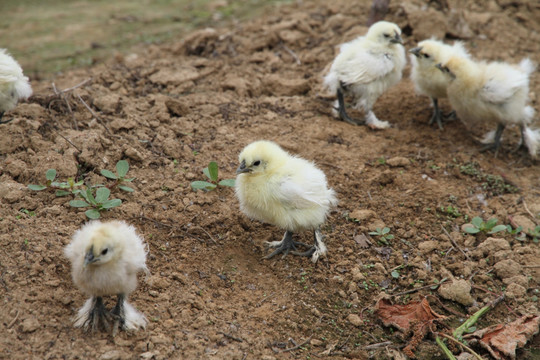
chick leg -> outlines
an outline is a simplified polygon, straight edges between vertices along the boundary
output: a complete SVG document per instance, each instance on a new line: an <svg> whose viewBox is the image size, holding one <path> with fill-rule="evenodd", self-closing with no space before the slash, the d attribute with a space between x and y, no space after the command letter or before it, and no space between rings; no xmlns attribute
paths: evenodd
<svg viewBox="0 0 540 360"><path fill-rule="evenodd" d="M264 258L269 259L278 254L283 253L282 258L288 255L291 250L296 251L298 245L300 245L308 247L309 246L301 242L294 241L292 237L293 233L290 231L286 231L282 240L281 241L267 242L266 246L277 249Z"/></svg>
<svg viewBox="0 0 540 360"><path fill-rule="evenodd" d="M341 120L345 121L350 124L355 125L362 125L365 123L364 122L353 119L348 115L345 109L344 97L342 91L339 87L337 91L338 105L338 109L339 115Z"/></svg>
<svg viewBox="0 0 540 360"><path fill-rule="evenodd" d="M443 129L442 122L442 115L440 109L438 105L438 99L436 98L430 98L432 99L433 107L433 114L429 122L429 125L432 125L435 121L441 130Z"/></svg>
<svg viewBox="0 0 540 360"><path fill-rule="evenodd" d="M118 294L117 297L117 302L114 308L111 312L115 317L115 327L119 326L123 330L125 326L125 311L124 307L125 295L123 294Z"/></svg>
<svg viewBox="0 0 540 360"><path fill-rule="evenodd" d="M4 111L3 111L1 112L0 113L0 124L2 124L9 123L12 119L5 121L1 121L2 118L4 114Z"/></svg>
<svg viewBox="0 0 540 360"><path fill-rule="evenodd" d="M367 114L365 124L369 127L373 129L382 129L389 128L391 124L387 121L382 121L378 119L371 109L366 109Z"/></svg>
<svg viewBox="0 0 540 360"><path fill-rule="evenodd" d="M501 137L506 125L501 124L498 124L494 137L494 142L489 144L488 144L481 149L481 153L482 152L489 150L494 150L495 152L495 157L497 156L499 148L500 148Z"/></svg>
<svg viewBox="0 0 540 360"><path fill-rule="evenodd" d="M290 253L300 256L312 256L312 263L316 263L321 255L327 254L327 249L324 243L324 237L321 232L319 228L314 231L314 244L311 248L304 252L300 252L294 251Z"/></svg>
<svg viewBox="0 0 540 360"><path fill-rule="evenodd" d="M513 153L515 153L521 150L526 150L525 137L525 127L522 125L520 126L521 138L518 145L512 152Z"/></svg>
<svg viewBox="0 0 540 360"><path fill-rule="evenodd" d="M91 298L94 303L92 309L89 313L88 319L85 324L85 328L90 327L93 332L99 329L107 330L110 326L111 314L107 310L104 305L102 297Z"/></svg>

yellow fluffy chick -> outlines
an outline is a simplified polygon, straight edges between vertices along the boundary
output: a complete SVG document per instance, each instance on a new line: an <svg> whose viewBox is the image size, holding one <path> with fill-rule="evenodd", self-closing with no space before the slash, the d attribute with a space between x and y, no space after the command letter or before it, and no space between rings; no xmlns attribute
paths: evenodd
<svg viewBox="0 0 540 360"><path fill-rule="evenodd" d="M418 46L410 50L409 49L412 67L411 77L417 93L431 98L433 106L433 114L429 123L430 125L436 122L440 129L443 129L442 122L442 116L438 104L438 99L447 97L447 88L450 81L435 65L445 62L452 56L469 57L469 55L461 42L455 42L452 46L434 39L429 39L418 43Z"/></svg>
<svg viewBox="0 0 540 360"><path fill-rule="evenodd" d="M529 92L529 77L536 67L529 59L523 59L518 66L500 62L476 62L468 58L452 57L443 64L438 64L438 68L447 76L450 81L448 88L448 96L451 104L462 121L470 127L484 121L498 124L496 131L488 133L483 142L487 144L482 150L494 149L496 154L500 146L501 135L507 125L520 125L522 137L521 146L525 145L532 157L536 157L540 146L540 130L533 130L528 127L534 115L534 109L527 105Z"/></svg>
<svg viewBox="0 0 540 360"><path fill-rule="evenodd" d="M313 262L317 262L320 256L327 252L319 227L324 222L331 207L336 205L337 201L334 191L328 187L325 174L312 163L306 160L289 154L274 142L266 141L257 141L246 146L239 156L240 167L237 169L236 194L239 200L241 210L250 218L274 225L286 230L283 240L266 243L268 246L277 249L265 258L270 258L282 252L284 257L289 253L302 256L311 256ZM293 233L303 230L314 230L314 246L304 252L297 251L297 245L308 245L292 240Z"/></svg>
<svg viewBox="0 0 540 360"><path fill-rule="evenodd" d="M328 73L324 79L324 84L331 92L336 94L337 100L333 107L338 109L339 117L343 120L354 125L366 124L370 127L378 129L387 128L391 125L386 121L380 121L371 110L376 101L387 89L400 81L402 77L402 71L406 63L405 51L402 45L401 30L396 24L384 21L379 21L371 26L366 35L341 45L339 54L334 60ZM365 115L365 121L355 120L349 117L345 109L344 98L344 93L350 93L354 98L356 108L363 108Z"/></svg>
<svg viewBox="0 0 540 360"><path fill-rule="evenodd" d="M147 253L142 238L138 236L134 227L120 221L103 222L93 221L85 225L74 234L72 241L65 249L65 254L72 263L72 277L75 284L78 288L90 297L79 311L75 319L75 326L86 329L109 328L111 319L115 321L115 330L119 324L123 330L135 330L146 327L146 317L127 302L127 296L137 288L137 272L142 271L149 273L145 263ZM102 296L117 295L117 304L110 313L105 307Z"/></svg>
<svg viewBox="0 0 540 360"><path fill-rule="evenodd" d="M0 124L10 122L8 121L1 122L4 112L14 109L20 99L25 99L31 96L32 92L28 77L24 76L22 69L18 63L8 53L6 49L0 49Z"/></svg>

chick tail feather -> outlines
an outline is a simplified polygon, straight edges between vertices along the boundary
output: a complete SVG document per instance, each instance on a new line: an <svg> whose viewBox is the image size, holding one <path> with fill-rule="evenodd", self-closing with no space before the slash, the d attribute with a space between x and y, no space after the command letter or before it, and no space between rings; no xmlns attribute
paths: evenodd
<svg viewBox="0 0 540 360"><path fill-rule="evenodd" d="M524 58L520 63L519 65L520 69L528 75L532 74L536 68L536 64L528 58Z"/></svg>
<svg viewBox="0 0 540 360"><path fill-rule="evenodd" d="M125 325L126 330L137 330L141 328L145 329L147 321L145 316L134 308L134 307L126 301L124 303L125 322L124 327Z"/></svg>
<svg viewBox="0 0 540 360"><path fill-rule="evenodd" d="M532 129L525 126L523 130L523 139L531 157L536 158L538 157L540 148L540 129Z"/></svg>

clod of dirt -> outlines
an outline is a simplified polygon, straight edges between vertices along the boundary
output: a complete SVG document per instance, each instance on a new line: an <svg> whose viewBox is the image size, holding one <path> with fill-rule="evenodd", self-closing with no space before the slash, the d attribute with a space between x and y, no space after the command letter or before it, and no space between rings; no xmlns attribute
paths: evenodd
<svg viewBox="0 0 540 360"><path fill-rule="evenodd" d="M30 333L36 331L40 326L40 325L37 319L33 317L32 317L25 319L22 323L22 332L26 333Z"/></svg>
<svg viewBox="0 0 540 360"><path fill-rule="evenodd" d="M189 106L178 100L174 99L169 99L165 101L165 104L170 114L176 116L180 117L185 116L190 113L189 112Z"/></svg>
<svg viewBox="0 0 540 360"><path fill-rule="evenodd" d="M496 274L502 279L508 278L522 273L522 266L512 259L508 259L497 262L494 266Z"/></svg>
<svg viewBox="0 0 540 360"><path fill-rule="evenodd" d="M102 354L99 358L99 360L120 360L129 359L130 355L122 351L118 350L111 350Z"/></svg>
<svg viewBox="0 0 540 360"><path fill-rule="evenodd" d="M309 82L305 79L285 77L280 74L272 74L265 77L264 82L265 83L267 92L272 95L279 96L288 96L301 95L307 93L310 89Z"/></svg>
<svg viewBox="0 0 540 360"><path fill-rule="evenodd" d="M462 279L458 280L454 280L450 283L445 283L439 288L438 292L443 298L455 301L463 305L468 306L472 305L474 302L474 300L470 294L471 286L468 281Z"/></svg>
<svg viewBox="0 0 540 360"><path fill-rule="evenodd" d="M363 324L362 320L358 315L354 314L350 314L347 318L349 322L355 326L360 326Z"/></svg>
<svg viewBox="0 0 540 360"><path fill-rule="evenodd" d="M373 184L387 185L393 183L396 177L396 176L391 170L387 170L373 177L370 182Z"/></svg>
<svg viewBox="0 0 540 360"><path fill-rule="evenodd" d="M522 286L526 288L527 288L529 284L529 280L527 276L521 275L517 275L512 277L503 279L503 283L507 285L513 284L514 283Z"/></svg>
<svg viewBox="0 0 540 360"><path fill-rule="evenodd" d="M498 238L489 237L485 241L478 245L477 249L474 252L474 256L481 257L488 253L492 252L496 252L502 250L509 250L511 249L510 245L508 241L502 238Z"/></svg>
<svg viewBox="0 0 540 360"><path fill-rule="evenodd" d="M505 292L506 297L510 298L511 299L516 299L518 300L523 298L527 291L524 287L516 283L511 283L507 288Z"/></svg>
<svg viewBox="0 0 540 360"><path fill-rule="evenodd" d="M14 203L23 197L24 191L25 191L25 187L17 182L13 181L8 178L2 177L0 180L0 199L3 199L6 203L10 204Z"/></svg>
<svg viewBox="0 0 540 360"><path fill-rule="evenodd" d="M411 164L410 160L404 157L398 156L397 156L386 160L386 162L387 164L392 167L406 167Z"/></svg>
<svg viewBox="0 0 540 360"><path fill-rule="evenodd" d="M364 221L369 220L375 217L377 215L374 211L366 209L357 209L359 210L355 210L349 214L350 217L356 219L360 221Z"/></svg>
<svg viewBox="0 0 540 360"><path fill-rule="evenodd" d="M425 241L418 244L418 248L423 254L427 254L435 250L439 247L439 241Z"/></svg>
<svg viewBox="0 0 540 360"><path fill-rule="evenodd" d="M119 95L114 93L108 93L97 97L93 100L93 104L104 113L109 114L113 114L117 112L119 108L120 104L120 99L121 99Z"/></svg>
<svg viewBox="0 0 540 360"><path fill-rule="evenodd" d="M518 215L513 217L513 221L517 227L521 226L524 232L531 234L532 230L534 230L535 226L534 222L527 217L522 215Z"/></svg>

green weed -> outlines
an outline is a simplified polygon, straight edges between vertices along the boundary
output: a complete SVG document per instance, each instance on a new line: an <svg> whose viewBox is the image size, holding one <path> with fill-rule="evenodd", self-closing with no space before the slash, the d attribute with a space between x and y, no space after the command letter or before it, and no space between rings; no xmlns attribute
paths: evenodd
<svg viewBox="0 0 540 360"><path fill-rule="evenodd" d="M377 236L379 237L378 241L383 244L388 245L388 240L392 240L394 237L394 235L390 234L390 228L386 227L382 228L384 229L378 228L375 229L377 230L373 232L369 232L369 235Z"/></svg>
<svg viewBox="0 0 540 360"><path fill-rule="evenodd" d="M470 234L476 234L482 232L489 234L493 234L498 232L507 230L507 226L503 225L497 225L498 220L495 217L485 222L479 217L474 217L469 224L464 224L464 231Z"/></svg>
<svg viewBox="0 0 540 360"><path fill-rule="evenodd" d="M235 179L225 179L218 182L218 166L216 162L213 161L209 163L207 168L203 169L204 174L211 182L205 181L195 181L191 183L191 187L195 190L203 190L210 191L215 189L218 185L222 186L233 187L235 186Z"/></svg>

